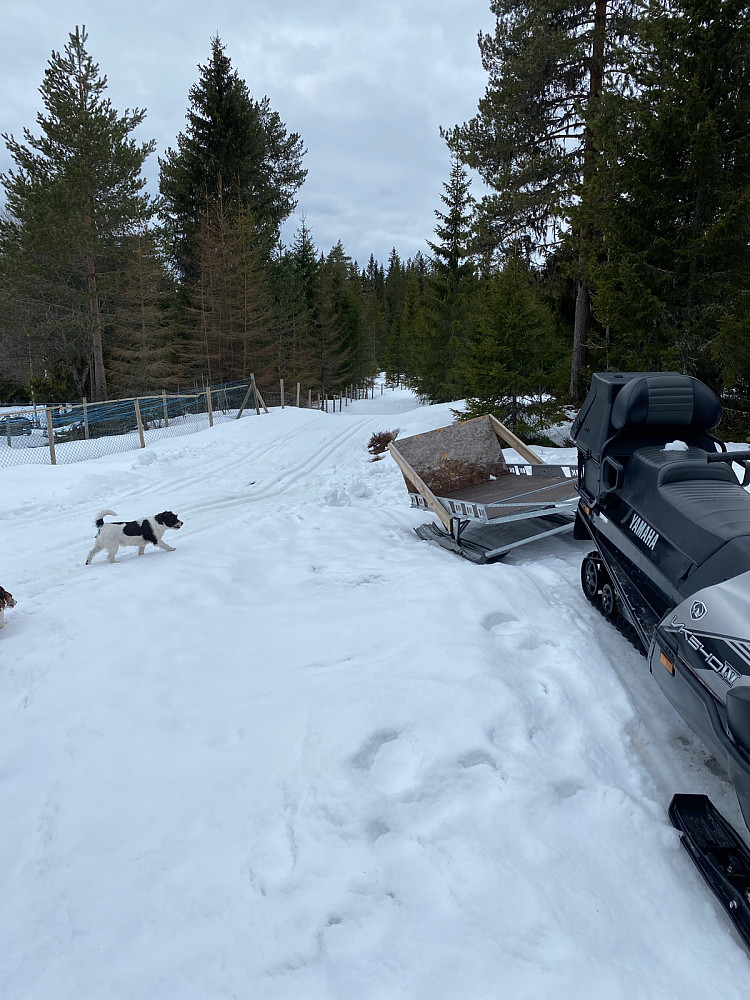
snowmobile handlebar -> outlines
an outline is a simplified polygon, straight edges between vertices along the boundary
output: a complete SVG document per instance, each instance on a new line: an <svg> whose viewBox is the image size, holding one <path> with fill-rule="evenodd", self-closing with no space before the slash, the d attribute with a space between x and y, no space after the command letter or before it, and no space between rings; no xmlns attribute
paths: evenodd
<svg viewBox="0 0 750 1000"><path fill-rule="evenodd" d="M750 485L750 465L746 463L750 462L750 450L740 450L731 452L727 451L707 454L707 462L736 462L741 465L745 471L740 484L743 488Z"/></svg>
<svg viewBox="0 0 750 1000"><path fill-rule="evenodd" d="M707 462L717 462L721 461L728 462L736 462L750 461L750 450L740 450L736 451L731 451L711 453L707 454Z"/></svg>

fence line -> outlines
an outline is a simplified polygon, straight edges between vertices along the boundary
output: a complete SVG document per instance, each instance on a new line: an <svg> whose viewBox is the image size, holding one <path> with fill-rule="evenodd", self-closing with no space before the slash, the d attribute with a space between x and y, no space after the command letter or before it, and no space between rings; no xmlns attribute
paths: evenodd
<svg viewBox="0 0 750 1000"><path fill-rule="evenodd" d="M280 391L261 392L252 375L250 380L183 393L167 393L94 403L84 399L80 402L30 408L0 414L0 468L23 464L66 464L145 447L152 441L167 437L184 435L249 415L269 413L269 406L315 408L333 413L351 401L375 395L375 381L359 386L351 385L343 392L330 397L303 390L299 382L290 390L280 380Z"/></svg>

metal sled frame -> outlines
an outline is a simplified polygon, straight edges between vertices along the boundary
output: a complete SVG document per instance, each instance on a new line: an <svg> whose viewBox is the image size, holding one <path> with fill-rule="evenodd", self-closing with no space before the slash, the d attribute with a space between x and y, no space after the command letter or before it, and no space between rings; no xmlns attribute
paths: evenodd
<svg viewBox="0 0 750 1000"><path fill-rule="evenodd" d="M577 466L548 465L495 417L488 415L389 444L389 451L404 475L412 506L435 513L442 525L428 524L415 529L419 537L435 541L447 548L477 562L491 561L529 542L572 530L578 499L576 491ZM502 453L501 440L525 458L529 464L507 464Z"/></svg>

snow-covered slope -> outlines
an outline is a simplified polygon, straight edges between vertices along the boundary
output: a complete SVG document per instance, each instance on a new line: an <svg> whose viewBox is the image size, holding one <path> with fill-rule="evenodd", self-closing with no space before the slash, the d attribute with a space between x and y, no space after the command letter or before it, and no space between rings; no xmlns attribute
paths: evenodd
<svg viewBox="0 0 750 1000"><path fill-rule="evenodd" d="M586 545L564 537L528 546L499 563L478 567L417 538L412 530L426 515L410 509L402 476L390 457L372 463L366 447L372 432L399 428L402 437L448 424L451 406L419 407L407 391L390 390L334 415L287 408L127 453L73 465L16 467L0 472L0 582L19 600L0 635L0 992L4 1000L408 1000L744 998L749 960L681 847L665 813L673 791L706 791L739 826L731 789L663 698L640 656L584 601L577 576ZM176 552L121 550L114 566L101 554L86 568L95 514L108 506L125 519L172 508L186 524L168 537Z"/></svg>

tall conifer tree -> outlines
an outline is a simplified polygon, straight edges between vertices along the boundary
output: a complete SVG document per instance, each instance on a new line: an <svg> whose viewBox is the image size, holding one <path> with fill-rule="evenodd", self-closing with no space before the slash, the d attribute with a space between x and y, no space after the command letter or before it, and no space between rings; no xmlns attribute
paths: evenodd
<svg viewBox="0 0 750 1000"><path fill-rule="evenodd" d="M646 7L632 59L639 86L633 96L606 98L595 128L599 153L593 196L587 210L601 239L591 244L589 264L597 318L611 334L609 348L612 364L633 369L674 368L699 376L719 389L750 378L748 323L750 288L750 73L750 10L738 0L676 0L667 7L652 0Z"/></svg>
<svg viewBox="0 0 750 1000"><path fill-rule="evenodd" d="M434 211L438 221L435 231L437 242L427 242L433 254L432 271L425 277L424 316L421 335L414 344L415 368L414 386L421 395L435 403L461 398L465 392L460 376L461 364L467 348L467 340L471 325L472 293L474 289L474 268L471 253L473 199L470 193L470 179L455 152L451 158L450 176L441 196L446 211Z"/></svg>
<svg viewBox="0 0 750 1000"><path fill-rule="evenodd" d="M41 344L40 367L65 366L81 394L88 392L96 400L107 398L103 294L113 292L115 275L122 266L123 239L138 220L150 220L154 206L143 192L142 168L155 143L137 143L129 136L146 116L141 109L119 115L105 96L107 81L86 49L87 32L76 27L62 53L52 52L40 90L45 110L36 117L42 133L37 136L24 129L24 143L3 135L17 168L0 177L6 196L7 213L0 221L0 248L8 282L14 287L16 299L27 303L28 333ZM91 389L87 391L89 368L92 372Z"/></svg>
<svg viewBox="0 0 750 1000"><path fill-rule="evenodd" d="M605 88L615 84L618 68L611 59L618 38L631 30L632 0L588 0L579 4L563 0L525 0L492 0L490 6L497 19L493 34L479 33L479 48L489 80L476 117L446 134L450 145L470 167L476 168L492 192L481 203L480 220L484 240L504 252L523 245L544 250L569 226L571 208L589 182L594 165L590 123ZM579 376L583 368L590 309L590 293L582 266L579 271L570 383L571 395L579 395ZM581 219L576 238L583 243L591 236L590 219Z"/></svg>
<svg viewBox="0 0 750 1000"><path fill-rule="evenodd" d="M187 129L178 136L176 149L169 149L161 162L160 188L165 203L166 221L173 238L175 262L181 274L194 281L196 277L197 235L207 202L220 200L225 210L236 209L241 205L252 214L257 224L267 234L269 253L281 224L296 207L296 195L306 176L302 163L305 150L298 133L288 133L277 112L271 109L268 96L257 101L252 98L246 84L237 74L218 36L211 39L211 53L208 63L199 67L199 81L190 90Z"/></svg>

